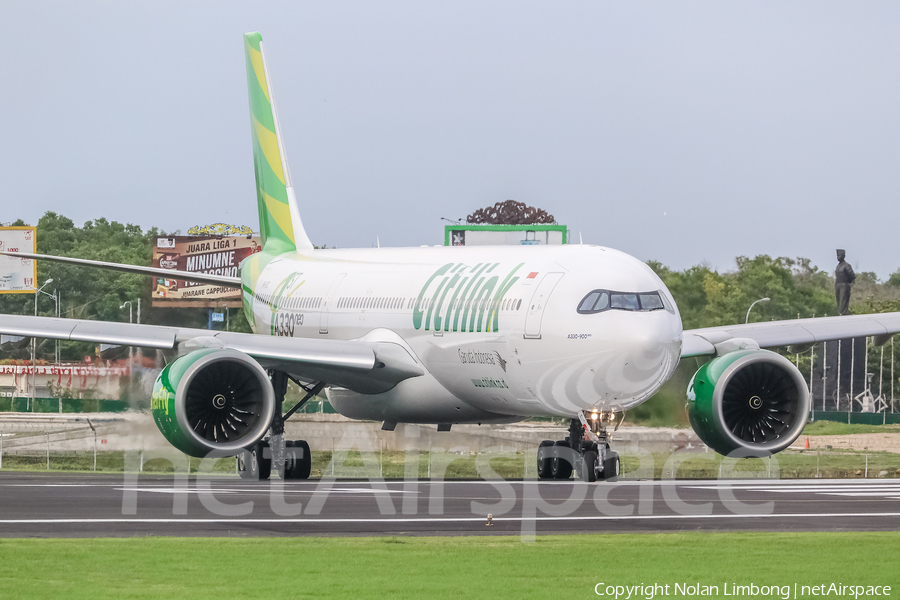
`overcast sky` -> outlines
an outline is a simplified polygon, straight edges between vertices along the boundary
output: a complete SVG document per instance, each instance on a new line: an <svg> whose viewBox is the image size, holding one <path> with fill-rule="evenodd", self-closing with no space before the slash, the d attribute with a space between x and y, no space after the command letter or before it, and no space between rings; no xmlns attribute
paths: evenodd
<svg viewBox="0 0 900 600"><path fill-rule="evenodd" d="M498 201L513 199L544 208L584 241L609 246L680 269L706 261L720 270L733 270L735 255L809 256L820 268L833 269L835 247L845 247L853 267L885 277L900 268L897 238L900 206L900 2L600 2L424 2L44 2L3 0L0 6L0 222L21 218L31 223L51 209L79 223L100 217L170 230L221 221L257 227L242 32L261 31L302 216L312 241L341 247L396 246L443 243L443 217L459 218Z"/></svg>

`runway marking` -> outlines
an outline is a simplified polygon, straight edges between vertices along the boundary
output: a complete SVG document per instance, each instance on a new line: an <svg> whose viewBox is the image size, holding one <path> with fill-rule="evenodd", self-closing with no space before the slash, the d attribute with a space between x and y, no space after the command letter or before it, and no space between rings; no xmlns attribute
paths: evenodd
<svg viewBox="0 0 900 600"><path fill-rule="evenodd" d="M735 490L756 492L779 493L813 493L818 495L854 497L878 497L891 500L900 500L900 483L862 483L858 482L836 483L829 482L827 483L800 483L792 485L773 486L769 484L739 484L732 486ZM696 489L718 489L722 486L690 486Z"/></svg>
<svg viewBox="0 0 900 600"><path fill-rule="evenodd" d="M170 494L187 493L194 493L198 494L215 492L216 493L232 494L238 492L230 490L207 490L183 488L113 488L119 491L129 491L155 493L166 493Z"/></svg>
<svg viewBox="0 0 900 600"><path fill-rule="evenodd" d="M169 523L173 524L188 523L198 524L211 523L242 523L251 524L284 523L292 524L315 523L335 524L392 523L485 522L485 517L442 517L367 519L361 518L261 518L252 519L230 518L174 518L170 519L154 518L110 518L106 519L92 518L68 519L0 519L0 524L8 525L23 524L94 524L117 523L152 524ZM746 519L767 518L784 519L807 518L900 517L900 511L887 513L778 513L756 514L648 515L609 516L605 515L575 516L503 517L493 516L493 522L602 521L678 520L705 519Z"/></svg>
<svg viewBox="0 0 900 600"><path fill-rule="evenodd" d="M127 491L157 493L201 493L252 494L269 493L276 490L282 493L305 494L330 493L361 494L376 494L380 493L391 494L419 494L419 491L405 490L334 488L328 489L295 489L270 487L266 488L209 488L161 487L146 487L136 488L118 487L112 488L117 491Z"/></svg>
<svg viewBox="0 0 900 600"><path fill-rule="evenodd" d="M120 484L0 484L0 487L113 487Z"/></svg>

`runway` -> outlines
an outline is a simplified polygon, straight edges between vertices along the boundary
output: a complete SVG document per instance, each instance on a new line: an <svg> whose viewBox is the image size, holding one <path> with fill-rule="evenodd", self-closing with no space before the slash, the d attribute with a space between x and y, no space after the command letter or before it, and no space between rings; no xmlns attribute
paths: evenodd
<svg viewBox="0 0 900 600"><path fill-rule="evenodd" d="M821 480L625 481L590 484L575 482L420 480L358 481L332 480L244 482L234 477L196 478L161 476L9 473L0 473L0 537L240 536L481 535L518 535L526 537L547 533L705 531L893 531L900 528L900 480Z"/></svg>

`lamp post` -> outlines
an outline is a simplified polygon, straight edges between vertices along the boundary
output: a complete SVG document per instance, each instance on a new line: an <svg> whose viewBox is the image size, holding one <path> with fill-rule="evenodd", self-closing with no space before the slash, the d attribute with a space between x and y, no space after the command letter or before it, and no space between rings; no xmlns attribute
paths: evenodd
<svg viewBox="0 0 900 600"><path fill-rule="evenodd" d="M120 306L120 309L124 309L127 304L129 308L129 323L133 323L132 314L132 301L126 301ZM141 300L139 297L137 300L137 324L141 324Z"/></svg>
<svg viewBox="0 0 900 600"><path fill-rule="evenodd" d="M32 335L31 371L32 370L31 402L31 410L34 411L35 393L35 389L36 383L35 379L36 375L35 370L36 346L36 338ZM37 317L37 302L40 293L44 293L49 296L50 295L42 291L44 287L53 282L53 278L48 278L42 286L35 291L34 316Z"/></svg>
<svg viewBox="0 0 900 600"><path fill-rule="evenodd" d="M126 301L120 306L120 310L121 309L125 308L125 305L128 305L129 309L129 323L132 323L132 302L130 301Z"/></svg>
<svg viewBox="0 0 900 600"><path fill-rule="evenodd" d="M120 307L122 310L127 304L129 309L129 323L131 324L133 315L132 310L133 306L131 301L125 301ZM129 377L130 379L131 369L133 365L133 347L129 344L129 359L128 368Z"/></svg>
<svg viewBox="0 0 900 600"><path fill-rule="evenodd" d="M55 304L55 315L58 319L60 316L60 298L58 289L54 289L52 294L39 290L37 292L45 295L54 300ZM59 341L57 338L54 342L54 363L58 375L59 363ZM61 414L61 397L59 397L59 411Z"/></svg>
<svg viewBox="0 0 900 600"><path fill-rule="evenodd" d="M749 322L749 318L750 312L754 306L758 303L762 302L766 302L770 300L771 299L767 297L757 300L752 303L748 309L745 321L745 324Z"/></svg>

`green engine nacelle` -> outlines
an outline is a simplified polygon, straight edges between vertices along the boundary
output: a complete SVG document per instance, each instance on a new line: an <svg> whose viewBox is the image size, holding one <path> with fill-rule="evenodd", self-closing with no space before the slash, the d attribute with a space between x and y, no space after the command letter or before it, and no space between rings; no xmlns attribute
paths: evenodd
<svg viewBox="0 0 900 600"><path fill-rule="evenodd" d="M151 406L154 421L166 439L174 446L188 455L197 457L234 455L263 437L271 424L275 405L273 389L265 370L252 358L238 351L222 349L201 349L182 356L165 367L158 377L153 390Z"/></svg>
<svg viewBox="0 0 900 600"><path fill-rule="evenodd" d="M810 407L810 398L806 382L797 368L787 359L771 351L755 349L735 351L713 359L698 370L690 381L687 392L689 416L692 427L703 442L720 454L727 455L737 451L736 455L742 457L758 457L767 456L785 449L798 438L807 420Z"/></svg>

